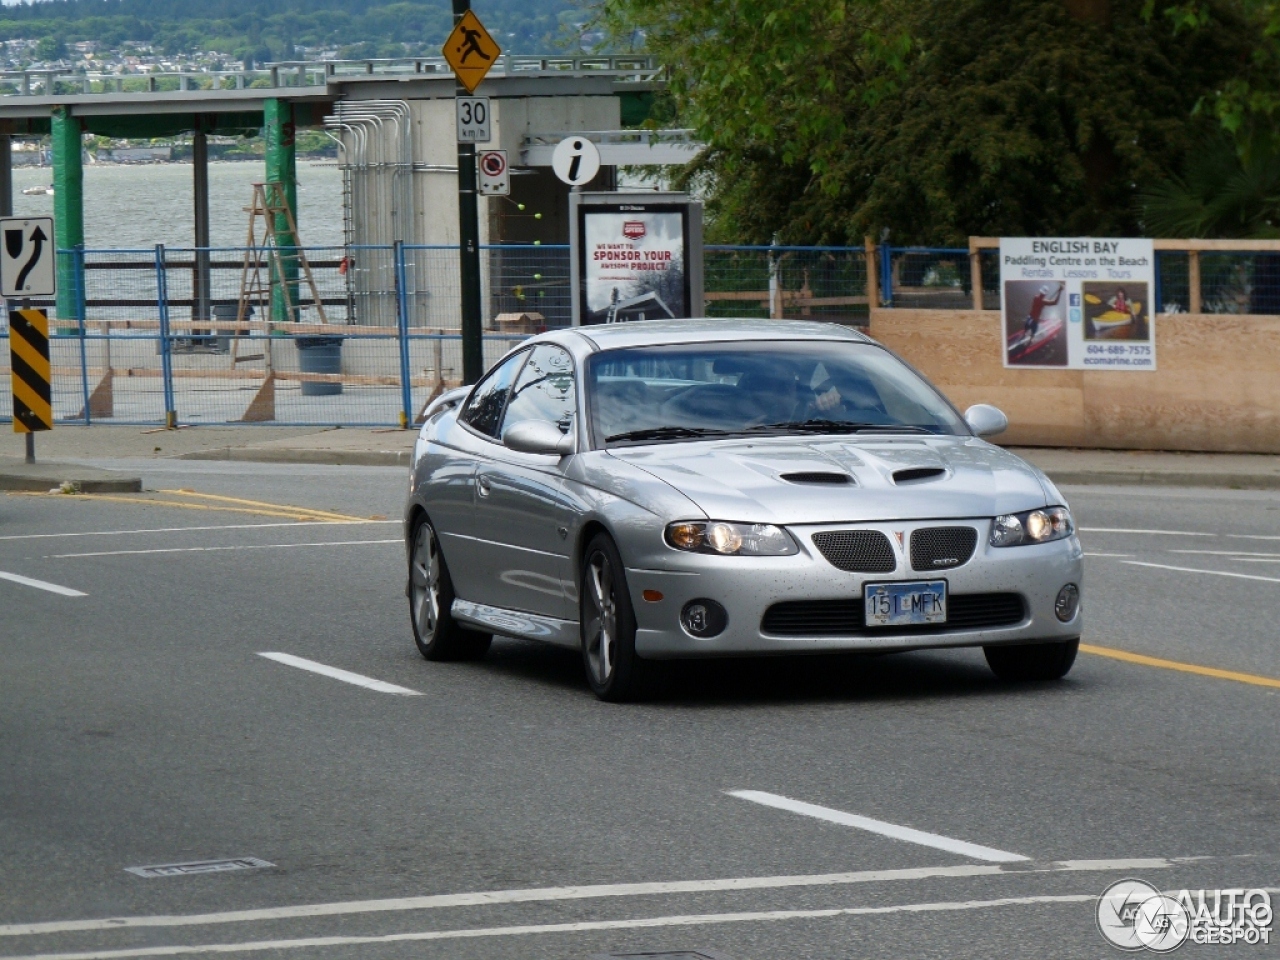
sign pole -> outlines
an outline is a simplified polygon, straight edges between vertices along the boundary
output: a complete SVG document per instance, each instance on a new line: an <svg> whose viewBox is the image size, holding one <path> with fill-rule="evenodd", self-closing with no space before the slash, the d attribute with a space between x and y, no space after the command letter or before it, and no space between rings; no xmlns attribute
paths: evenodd
<svg viewBox="0 0 1280 960"><path fill-rule="evenodd" d="M459 205L459 236L462 356L463 382L467 384L476 382L483 375L482 312L477 190L476 153L475 142L459 142L457 146ZM459 24L470 9L470 0L451 0L455 22ZM456 83L455 96L464 96L470 92L460 80Z"/></svg>
<svg viewBox="0 0 1280 960"><path fill-rule="evenodd" d="M34 431L28 430L25 434L25 464L34 464L36 461L35 444L35 435ZM31 305L30 299L23 299L21 302L21 309L29 309Z"/></svg>
<svg viewBox="0 0 1280 960"><path fill-rule="evenodd" d="M56 296L57 290L53 219L44 217L30 218L0 217L0 295L10 308L15 300L21 304L20 309L9 311L9 338L14 432L24 433L25 463L35 464L34 431L53 429L53 418L47 311L32 309L32 298Z"/></svg>

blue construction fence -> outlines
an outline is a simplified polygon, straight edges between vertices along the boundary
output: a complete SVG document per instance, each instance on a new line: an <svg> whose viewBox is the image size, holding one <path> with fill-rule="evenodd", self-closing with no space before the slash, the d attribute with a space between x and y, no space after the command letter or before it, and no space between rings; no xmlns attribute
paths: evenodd
<svg viewBox="0 0 1280 960"><path fill-rule="evenodd" d="M882 307L951 309L965 310L974 308L969 249L932 247L895 247L886 245L877 248L876 267ZM1200 273L1200 313L1280 315L1280 253L1261 253L1250 251L1202 251L1198 254ZM1190 313L1193 306L1191 254L1184 250L1156 250L1155 255L1155 302L1159 313ZM1000 304L998 249L991 248L978 252L981 274L981 308L998 311Z"/></svg>
<svg viewBox="0 0 1280 960"><path fill-rule="evenodd" d="M258 248L73 249L60 251L61 298L30 303L49 312L53 405L58 422L154 425L229 424L392 426L413 423L433 397L461 381L459 258L456 247L398 245L299 249L277 256ZM705 250L707 311L717 316L810 318L857 325L867 323L866 258L862 249L734 246ZM569 247L532 244L482 247L483 342L486 367L535 332L570 325ZM12 420L11 395L0 389L0 420ZM8 373L8 344L0 342L0 376ZM8 338L7 314L0 323L0 341Z"/></svg>
<svg viewBox="0 0 1280 960"><path fill-rule="evenodd" d="M72 286L60 299L31 304L50 311L54 417L65 423L172 424L236 424L391 426L413 423L431 398L461 381L459 260L456 247L395 246L301 248L281 262L259 248L60 250L60 275ZM709 316L816 320L865 327L869 315L868 266L875 273L878 306L972 310L970 251L957 248L710 246L704 252L705 311ZM482 294L486 367L531 334L571 323L569 247L532 244L482 247ZM1280 313L1280 254L1202 252L1199 256L1201 310L1210 313ZM1186 251L1158 251L1156 301L1162 312L1186 312L1192 304L1190 259ZM998 252L980 252L983 308L999 309ZM11 395L0 389L0 420L12 420ZM0 377L8 374L9 349L0 342ZM8 338L7 316L0 318L0 341Z"/></svg>

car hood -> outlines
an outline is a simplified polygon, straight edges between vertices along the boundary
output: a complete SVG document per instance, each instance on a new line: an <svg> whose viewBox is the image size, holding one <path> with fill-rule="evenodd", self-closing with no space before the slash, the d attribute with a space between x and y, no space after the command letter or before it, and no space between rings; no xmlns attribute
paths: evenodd
<svg viewBox="0 0 1280 960"><path fill-rule="evenodd" d="M1038 471L1014 455L978 439L963 437L926 437L904 439L839 437L835 438L781 438L692 442L610 449L610 455L667 482L699 506L710 519L786 524L987 517L1045 506L1049 493ZM804 473L843 474L853 479L850 483L797 482L783 476Z"/></svg>

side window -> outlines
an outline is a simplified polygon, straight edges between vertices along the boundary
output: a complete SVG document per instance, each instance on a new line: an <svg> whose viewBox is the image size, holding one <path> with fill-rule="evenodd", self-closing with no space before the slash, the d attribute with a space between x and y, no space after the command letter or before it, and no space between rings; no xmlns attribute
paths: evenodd
<svg viewBox="0 0 1280 960"><path fill-rule="evenodd" d="M576 410L576 396L572 358L564 349L550 344L543 344L535 347L514 388L503 422L503 430L513 424L528 420L541 420L557 423L562 433L569 433Z"/></svg>
<svg viewBox="0 0 1280 960"><path fill-rule="evenodd" d="M479 432L496 439L499 435L498 430L516 375L528 355L528 351L522 351L508 359L488 374L480 383L472 394L465 409L458 415L458 420Z"/></svg>

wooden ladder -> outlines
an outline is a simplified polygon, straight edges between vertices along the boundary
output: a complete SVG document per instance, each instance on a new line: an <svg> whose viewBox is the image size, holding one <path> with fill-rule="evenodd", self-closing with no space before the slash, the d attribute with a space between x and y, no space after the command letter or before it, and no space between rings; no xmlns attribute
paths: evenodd
<svg viewBox="0 0 1280 960"><path fill-rule="evenodd" d="M241 420L253 422L274 420L275 376L272 363L271 340L275 330L271 320L273 292L280 291L288 321L298 322L304 306L315 306L321 325L329 322L299 235L295 218L286 198L283 183L272 181L253 184L252 206L246 208L249 218L237 313L237 327L231 352L232 369L240 362L264 361L266 378ZM241 356L238 351L240 334L255 302L268 323L261 353ZM308 305L294 295L293 288L303 285L310 291L311 301ZM291 241L282 247L277 226L278 220L284 220L287 239ZM289 276L296 267L296 278ZM263 277L264 258L267 276Z"/></svg>
<svg viewBox="0 0 1280 960"><path fill-rule="evenodd" d="M299 236L295 217L285 198L284 185L279 182L253 183L253 202L245 209L250 214L236 323L244 323L252 304L256 302L270 315L272 293L276 289L286 290L288 286L305 284L311 295L311 304L305 303L291 294L283 297L289 321L299 321L304 306L314 306L323 325L328 322L316 283ZM281 246L277 226L278 218L284 220L291 243ZM263 256L265 251L267 278L263 279ZM290 279L289 272L296 267L297 279Z"/></svg>

